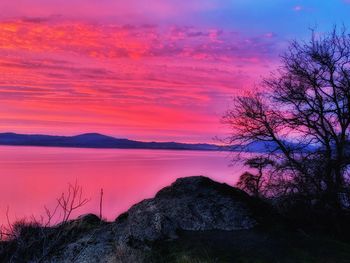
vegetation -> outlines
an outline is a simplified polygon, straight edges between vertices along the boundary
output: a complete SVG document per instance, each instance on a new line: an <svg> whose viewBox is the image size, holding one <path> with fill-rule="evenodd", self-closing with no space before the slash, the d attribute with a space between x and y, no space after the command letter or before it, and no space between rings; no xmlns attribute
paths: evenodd
<svg viewBox="0 0 350 263"><path fill-rule="evenodd" d="M267 181L265 177L263 171L267 169L275 163L269 159L260 156L260 157L251 158L246 161L245 165L253 169L257 169L257 175L250 172L246 172L241 175L237 183L237 187L238 187L250 194L256 197L262 197L266 195L267 185L268 179Z"/></svg>
<svg viewBox="0 0 350 263"><path fill-rule="evenodd" d="M232 133L227 139L229 144L239 145L245 147L257 142L264 143L267 151L261 155L265 160L269 160L273 165L263 174L258 166L259 175L243 174L240 179L238 186L256 195L262 193L276 201L283 200L282 204L287 211L299 212L300 220L310 217L310 212L316 211L318 220L324 220L330 226L336 226L343 222L349 211L349 168L350 160L349 156L350 116L350 36L345 29L341 30L334 29L331 33L319 36L313 33L310 42L292 42L288 50L282 57L282 66L262 81L263 92L252 93L234 98L234 105L225 115L223 120L231 129ZM245 162L249 165L254 159Z"/></svg>
<svg viewBox="0 0 350 263"><path fill-rule="evenodd" d="M52 253L60 246L64 245L66 241L82 234L98 223L102 223L98 217L96 220L90 220L86 223L77 225L71 228L69 222L73 213L87 203L89 199L83 197L82 187L76 181L75 184L69 184L67 191L62 193L58 199L56 207L52 210L45 207L45 215L38 218L33 216L29 219L22 219L15 222L11 223L9 219L9 208L6 213L7 219L7 225L2 225L0 229L0 262L21 262L30 261L41 262Z"/></svg>
<svg viewBox="0 0 350 263"><path fill-rule="evenodd" d="M159 242L153 249L146 262L159 263L193 263L197 262L214 263L236 262L239 263L269 263L273 262L286 263L328 263L332 262L343 263L347 262L350 257L350 245L332 239L319 236L315 236L311 237L291 230L276 227L268 229L260 229L246 230L231 232L218 231L196 232L183 232L178 240L167 242Z"/></svg>

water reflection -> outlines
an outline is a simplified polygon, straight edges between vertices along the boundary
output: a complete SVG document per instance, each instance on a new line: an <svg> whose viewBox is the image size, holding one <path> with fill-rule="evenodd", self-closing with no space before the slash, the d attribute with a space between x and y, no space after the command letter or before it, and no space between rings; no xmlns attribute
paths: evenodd
<svg viewBox="0 0 350 263"><path fill-rule="evenodd" d="M5 221L6 207L10 209L10 221L24 217L43 214L44 205L51 207L55 206L57 196L67 189L67 184L76 180L83 187L85 196L91 198L90 202L77 212L80 214L90 212L98 214L100 188L104 189L103 214L107 219L112 220L119 214L127 209L133 204L145 198L150 198L161 188L172 182L177 178L194 175L206 175L216 180L233 184L242 170L241 166L229 167L230 160L228 154L224 152L208 152L186 151L156 150L91 149L34 147L0 147L0 173L1 181L0 216L1 223Z"/></svg>

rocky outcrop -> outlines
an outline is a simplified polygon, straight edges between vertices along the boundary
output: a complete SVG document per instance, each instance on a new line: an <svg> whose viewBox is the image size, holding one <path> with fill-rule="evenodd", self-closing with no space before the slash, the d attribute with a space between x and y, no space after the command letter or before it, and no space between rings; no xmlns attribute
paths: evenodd
<svg viewBox="0 0 350 263"><path fill-rule="evenodd" d="M264 206L241 190L219 183L215 182L208 178L200 176L179 179L171 185L158 192L154 198L145 200L131 207L128 211L121 215L112 223L101 222L91 214L68 223L64 228L71 233L73 229L81 229L85 231L75 231L79 234L72 235L68 238L52 252L48 254L42 262L142 262L143 251L151 249L153 242L158 241L176 239L179 231L187 230L192 231L217 230L232 231L253 228L264 220L266 210ZM61 225L60 234L65 232Z"/></svg>
<svg viewBox="0 0 350 263"><path fill-rule="evenodd" d="M240 190L229 186L225 184L221 184L213 181L208 178L199 176L179 179L170 186L165 188L158 192L155 198L145 200L140 203L133 206L128 211L117 218L116 223L116 238L120 243L131 242L136 242L141 244L161 239L167 239L176 238L176 234L178 230L189 230L193 231L214 230L224 230L229 231L253 228L259 222L255 215L256 208L249 196Z"/></svg>

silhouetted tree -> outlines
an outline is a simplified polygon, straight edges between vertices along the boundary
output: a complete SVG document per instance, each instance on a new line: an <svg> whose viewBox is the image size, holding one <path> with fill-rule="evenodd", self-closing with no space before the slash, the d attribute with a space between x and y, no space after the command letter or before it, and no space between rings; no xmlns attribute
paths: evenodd
<svg viewBox="0 0 350 263"><path fill-rule="evenodd" d="M240 177L236 185L236 186L250 194L257 197L265 196L267 189L267 185L268 181L265 174L263 173L266 168L273 165L273 161L270 160L270 159L259 156L261 157L256 157L248 159L244 164L250 167L257 170L257 174L255 174L248 172L243 173Z"/></svg>
<svg viewBox="0 0 350 263"><path fill-rule="evenodd" d="M75 184L69 184L68 186L68 190L65 194L64 191L58 199L57 197L57 202L63 213L62 217L62 223L67 223L70 218L73 212L78 209L85 205L85 204L89 202L89 199L85 198L82 197L83 191L82 186L78 185L77 181L75 181Z"/></svg>
<svg viewBox="0 0 350 263"><path fill-rule="evenodd" d="M310 42L292 42L288 50L282 57L282 63L280 68L263 81L261 92L247 94L235 98L233 107L224 115L223 122L230 126L232 132L228 139L230 145L239 145L245 147L257 142L266 144L266 153L262 155L275 163L274 183L276 194L288 194L295 193L323 203L325 207L329 207L333 209L341 209L344 204L344 196L349 182L348 167L350 162L348 146L350 117L350 36L345 29L339 31L335 28L331 33L320 36L313 33Z"/></svg>

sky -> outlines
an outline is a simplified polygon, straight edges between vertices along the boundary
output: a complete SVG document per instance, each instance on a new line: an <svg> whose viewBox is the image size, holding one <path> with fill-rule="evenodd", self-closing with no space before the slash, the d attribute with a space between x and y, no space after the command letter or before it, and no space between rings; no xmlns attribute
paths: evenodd
<svg viewBox="0 0 350 263"><path fill-rule="evenodd" d="M307 40L310 35L310 28L321 34L328 31L335 25L350 26L350 0L263 0L127 0L14 0L0 2L0 132L36 133L66 135L71 135L89 132L96 132L123 138L152 141L212 142L213 138L228 132L219 119L229 107L232 97L258 88L262 77L279 66L279 57L292 39Z"/></svg>

